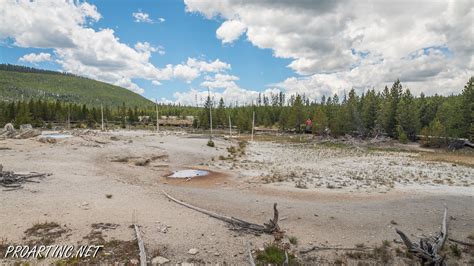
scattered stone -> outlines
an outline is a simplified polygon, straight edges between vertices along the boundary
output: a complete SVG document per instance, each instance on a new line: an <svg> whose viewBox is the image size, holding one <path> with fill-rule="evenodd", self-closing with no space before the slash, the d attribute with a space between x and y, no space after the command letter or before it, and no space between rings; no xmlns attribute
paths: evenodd
<svg viewBox="0 0 474 266"><path fill-rule="evenodd" d="M170 260L166 258L161 256L156 256L158 257L153 258L151 262L152 265L159 265L164 264L170 261Z"/></svg>
<svg viewBox="0 0 474 266"><path fill-rule="evenodd" d="M199 252L199 250L195 248L191 248L188 252L188 254L195 255Z"/></svg>

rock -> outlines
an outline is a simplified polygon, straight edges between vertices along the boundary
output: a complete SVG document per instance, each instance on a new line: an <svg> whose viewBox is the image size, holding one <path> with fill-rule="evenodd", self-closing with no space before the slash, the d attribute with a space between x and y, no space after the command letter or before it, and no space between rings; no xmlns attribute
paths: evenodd
<svg viewBox="0 0 474 266"><path fill-rule="evenodd" d="M220 253L216 252L215 254L214 252L214 256L220 256Z"/></svg>
<svg viewBox="0 0 474 266"><path fill-rule="evenodd" d="M31 124L24 124L20 125L20 131L32 130L33 128Z"/></svg>
<svg viewBox="0 0 474 266"><path fill-rule="evenodd" d="M156 256L158 257L153 258L151 262L152 265L159 265L164 264L170 261L170 260L166 258L161 256Z"/></svg>
<svg viewBox="0 0 474 266"><path fill-rule="evenodd" d="M135 259L131 259L130 262L132 265L138 265L139 264L139 260Z"/></svg>
<svg viewBox="0 0 474 266"><path fill-rule="evenodd" d="M199 250L195 248L191 248L188 252L188 254L195 255L199 252Z"/></svg>

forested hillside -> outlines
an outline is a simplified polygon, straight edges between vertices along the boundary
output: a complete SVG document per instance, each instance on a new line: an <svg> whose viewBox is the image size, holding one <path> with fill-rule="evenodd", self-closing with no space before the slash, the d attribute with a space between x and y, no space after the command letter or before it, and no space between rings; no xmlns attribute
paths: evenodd
<svg viewBox="0 0 474 266"><path fill-rule="evenodd" d="M13 101L35 99L40 99L46 101L52 101L57 100L68 103L84 104L91 107L98 106L102 104L110 106L120 106L124 102L131 106L150 106L152 102L141 96L126 89L101 82L70 74L21 66L5 64L0 64L0 101Z"/></svg>

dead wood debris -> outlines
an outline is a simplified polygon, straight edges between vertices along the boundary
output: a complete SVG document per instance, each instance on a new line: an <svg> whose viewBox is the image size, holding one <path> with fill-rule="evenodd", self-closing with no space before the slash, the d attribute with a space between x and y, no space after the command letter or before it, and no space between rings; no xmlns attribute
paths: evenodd
<svg viewBox="0 0 474 266"><path fill-rule="evenodd" d="M230 217L218 214L189 204L185 202L179 200L171 196L162 190L163 194L169 199L177 203L186 207L205 214L209 216L225 222L232 226L236 229L244 231L251 231L259 233L273 234L277 234L281 232L278 223L279 218L279 213L277 209L277 203L274 203L273 207L274 211L274 215L273 219L270 219L268 223L264 223L264 225L257 224L248 222L234 217Z"/></svg>
<svg viewBox="0 0 474 266"><path fill-rule="evenodd" d="M145 248L143 240L141 237L140 231L138 225L136 224L134 224L135 234L136 232L136 238L138 243L140 260L140 266L146 266L147 264L147 257Z"/></svg>
<svg viewBox="0 0 474 266"><path fill-rule="evenodd" d="M396 231L400 236L406 246L408 251L420 259L423 266L425 264L438 266L439 265L446 265L445 256L441 256L439 252L441 251L447 239L448 230L447 221L447 208L445 207L442 223L441 229L440 233L433 238L422 238L419 245L413 242L400 230L396 229Z"/></svg>
<svg viewBox="0 0 474 266"><path fill-rule="evenodd" d="M0 164L0 185L8 189L3 191L7 191L14 190L22 188L22 184L26 182L40 183L38 182L40 181L33 180L31 179L36 178L43 178L50 175L51 174L40 173L36 173L34 172L26 174L17 174L12 171L3 171L3 165Z"/></svg>
<svg viewBox="0 0 474 266"><path fill-rule="evenodd" d="M8 123L9 124L6 124L3 130L0 130L0 138L6 138L25 139L35 137L39 135L41 135L41 130L37 129L33 129L31 125L29 124L22 125L20 126L20 130L16 130L12 124Z"/></svg>
<svg viewBox="0 0 474 266"><path fill-rule="evenodd" d="M306 254L313 251L320 251L331 250L350 251L370 251L374 249L366 247L356 248L337 247L321 246L314 246L307 249L305 249L300 251L300 254Z"/></svg>

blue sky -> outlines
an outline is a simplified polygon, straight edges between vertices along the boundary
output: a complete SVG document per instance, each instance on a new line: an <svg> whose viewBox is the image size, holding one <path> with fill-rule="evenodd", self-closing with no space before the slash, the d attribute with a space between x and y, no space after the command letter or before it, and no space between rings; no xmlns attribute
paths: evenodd
<svg viewBox="0 0 474 266"><path fill-rule="evenodd" d="M165 54L153 53L150 62L157 66L162 67L168 64L178 64L184 62L190 57L206 61L220 60L231 64L230 74L241 77L236 83L243 88L261 91L271 84L281 81L295 73L287 67L291 60L273 57L271 49L260 49L254 46L243 36L231 44L222 44L220 40L216 38L216 32L223 20L218 18L209 20L198 14L186 12L184 2L176 0L150 1L102 0L104 1L87 1L96 6L102 17L99 21L90 24L89 27L99 30L103 28L113 29L120 41L131 46L138 42L147 42L154 46L161 46ZM162 86L154 86L149 80L141 79L131 79L141 87L145 89L143 95L148 98L163 98L172 99L174 92L179 91L186 92L190 87L199 88L204 76L200 76L189 83L182 80L170 80L162 81ZM19 61L20 57L26 54L45 52L53 54L53 49L24 48L15 46L10 38L9 45L0 46L1 61L5 63L19 64L54 70L61 70L61 66L52 61L32 63ZM135 11L148 14L153 23L136 22L132 15ZM158 18L163 18L164 22L159 22Z"/></svg>
<svg viewBox="0 0 474 266"><path fill-rule="evenodd" d="M121 86L154 100L195 105L197 99L205 98L209 88L216 98L223 97L227 103L251 103L261 93L270 94L282 91L288 94L304 94L312 100L318 100L324 95L341 94L354 87L359 94L369 89L380 89L398 79L416 95L423 92L427 95L459 93L474 71L472 22L474 18L474 3L468 0L450 1L375 1L369 4L354 0L337 1L233 0L218 1L210 0L109 0L73 1L51 0L34 1L24 0L0 0L0 62L18 64L48 69L65 71Z"/></svg>

